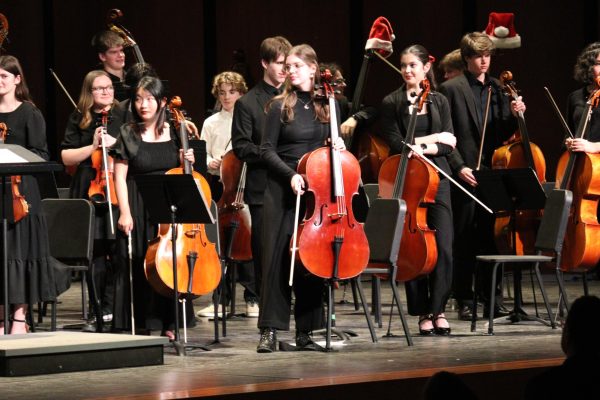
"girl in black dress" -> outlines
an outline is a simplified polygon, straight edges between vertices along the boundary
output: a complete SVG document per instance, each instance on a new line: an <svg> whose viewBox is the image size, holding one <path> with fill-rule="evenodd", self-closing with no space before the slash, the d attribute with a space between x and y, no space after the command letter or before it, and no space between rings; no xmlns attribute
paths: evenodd
<svg viewBox="0 0 600 400"><path fill-rule="evenodd" d="M54 264L49 252L46 220L41 211L41 201L39 189L36 179L31 176L22 176L22 181L19 185L19 190L29 205L29 214L16 223L8 225L7 240L9 302L11 319L10 334L27 333L25 317L28 308L27 304L55 300L58 293L55 281ZM0 121L6 124L8 128L6 143L19 145L47 160L49 156L46 139L45 121L41 113L32 102L19 61L13 55L0 56ZM4 334L4 323L3 319L0 323L0 334ZM4 304L0 308L0 319L4 314ZM0 288L3 287L2 278L0 274ZM3 293L0 299L4 299Z"/></svg>
<svg viewBox="0 0 600 400"><path fill-rule="evenodd" d="M304 193L305 185L303 177L296 172L298 161L306 153L325 145L329 134L329 107L313 99L315 76L319 71L316 53L310 46L304 44L293 47L288 53L285 62L288 75L282 94L274 98L268 107L265 129L260 149L261 155L268 168L267 187L264 198L264 213L262 235L263 250L262 254L263 276L258 327L262 330L257 350L260 354L276 350L276 330L289 330L289 323L291 304L291 289L288 284L290 261L290 239L293 232L296 193ZM299 348L312 344L309 333L313 330L322 328L324 324L323 301L324 284L322 279L307 272L304 268L297 266L294 280L296 335L296 343ZM335 146L340 149L345 149L343 141L340 137Z"/></svg>
<svg viewBox="0 0 600 400"><path fill-rule="evenodd" d="M423 335L437 334L448 335L451 329L444 313L445 305L450 294L452 278L452 249L453 231L450 192L450 182L440 174L440 180L434 204L428 208L427 223L430 228L436 230L435 235L438 257L433 271L427 276L406 282L407 303L409 314L419 316L419 332ZM412 45L401 52L401 69L404 85L384 98L381 108L381 118L382 134L390 146L391 153L401 153L402 143L407 134L408 121L418 95L423 89L419 86L426 77L434 85L433 75L431 69L433 61L428 52L422 45ZM425 105L417 116L415 135L415 150L425 155L446 173L450 174L450 167L445 157L454 149L456 144L448 102L445 97L436 92L432 91L428 98L430 103Z"/></svg>
<svg viewBox="0 0 600 400"><path fill-rule="evenodd" d="M178 137L167 121L165 90L163 83L158 78L144 77L139 82L132 95L134 123L122 125L118 140L111 150L111 154L115 159L115 182L120 212L118 226L120 231L117 236L117 256L119 260L115 278L115 306L113 320L113 329L120 330L130 329L130 313L128 247L128 234L132 234L134 305L136 327L143 330L161 330L165 336L174 339L172 325L174 321L172 299L160 296L149 286L144 273L144 260L149 241L157 236L157 226L151 223L134 179L138 174L162 174L172 168L180 166L182 155ZM187 306L188 326L193 326L193 308ZM189 149L183 156L187 160L194 162L193 150Z"/></svg>
<svg viewBox="0 0 600 400"><path fill-rule="evenodd" d="M96 70L88 73L84 79L77 108L71 115L68 121L63 142L61 146L61 157L65 166L77 166L70 187L70 198L78 198L89 199L88 192L91 182L96 178L97 172L92 166L92 154L101 150L102 140L107 147L112 146L116 141L122 121L115 107L118 103L114 97L114 90L112 82L106 71ZM95 231L93 277L96 291L90 290L91 294L101 301L100 308L106 323L112 319L112 310L114 291L114 286L112 270L112 256L114 252L115 234L111 229L107 204L95 202ZM113 227L116 233L116 222L118 218L118 209L113 206ZM102 125L102 112L106 113L107 123L106 130ZM112 164L108 169L112 172Z"/></svg>

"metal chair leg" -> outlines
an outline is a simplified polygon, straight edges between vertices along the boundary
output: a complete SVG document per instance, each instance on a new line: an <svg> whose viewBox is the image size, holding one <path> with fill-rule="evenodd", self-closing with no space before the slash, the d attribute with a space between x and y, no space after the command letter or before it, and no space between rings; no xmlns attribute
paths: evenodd
<svg viewBox="0 0 600 400"><path fill-rule="evenodd" d="M364 291L362 285L360 281L360 276L359 276L351 280L353 287L357 289L359 299L362 305L364 314L367 321L368 326L373 343L377 343L378 340L376 335L375 330L373 323L371 319L370 313L367 302L366 303Z"/></svg>
<svg viewBox="0 0 600 400"><path fill-rule="evenodd" d="M553 318L552 317L552 313L548 298L544 287L541 274L539 268L539 263L536 263L534 268L535 272L542 295L548 314L550 321L550 322L552 329L556 329L556 326Z"/></svg>

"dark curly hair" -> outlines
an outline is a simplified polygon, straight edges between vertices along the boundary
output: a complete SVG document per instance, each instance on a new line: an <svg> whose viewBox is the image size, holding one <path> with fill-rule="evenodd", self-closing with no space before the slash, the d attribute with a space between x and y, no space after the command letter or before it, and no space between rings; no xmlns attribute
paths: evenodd
<svg viewBox="0 0 600 400"><path fill-rule="evenodd" d="M594 80L592 69L596 62L597 57L600 53L600 42L594 42L585 47L578 57L576 63L574 67L574 79L579 82L588 85L592 84Z"/></svg>

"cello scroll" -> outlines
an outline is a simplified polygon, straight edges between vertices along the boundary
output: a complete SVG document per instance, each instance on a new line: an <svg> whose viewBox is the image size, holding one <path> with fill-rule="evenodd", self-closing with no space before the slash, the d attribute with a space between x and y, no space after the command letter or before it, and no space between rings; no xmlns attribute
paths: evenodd
<svg viewBox="0 0 600 400"><path fill-rule="evenodd" d="M124 41L124 47L133 49L136 62L141 63L145 62L142 55L138 45L134 39L131 33L119 22L123 16L123 12L119 9L111 9L107 14L106 21L108 29L118 34Z"/></svg>

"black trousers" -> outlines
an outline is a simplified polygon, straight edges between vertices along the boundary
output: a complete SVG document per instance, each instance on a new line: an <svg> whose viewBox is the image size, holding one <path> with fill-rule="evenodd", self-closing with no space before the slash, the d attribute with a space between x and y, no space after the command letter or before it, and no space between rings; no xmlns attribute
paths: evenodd
<svg viewBox="0 0 600 400"><path fill-rule="evenodd" d="M428 275L405 283L408 311L410 315L440 314L444 312L451 289L453 269L452 257L453 228L450 189L448 180L444 179L440 181L435 203L429 206L427 212L427 223L430 229L436 229L435 235L438 257L436 265L432 272Z"/></svg>
<svg viewBox="0 0 600 400"><path fill-rule="evenodd" d="M479 275L478 282L474 283L474 272L477 255L493 254L497 252L494 239L494 225L495 217L484 210L458 188L452 188L452 203L454 215L454 231L455 235L454 248L454 265L453 292L454 296L460 305L472 303L474 285L478 292L478 296L486 302L489 302L489 288L491 283L492 273L492 268L483 269ZM501 270L499 268L496 291L496 305L502 305Z"/></svg>
<svg viewBox="0 0 600 400"><path fill-rule="evenodd" d="M295 207L295 197L290 190L288 182L269 180L264 200L264 218L262 226L263 255L262 253L263 266L262 285L260 299L260 313L258 323L259 328L274 328L280 330L289 330L291 310L291 299L292 289L289 285L290 262L290 240L293 232ZM324 327L324 281L312 274L296 262L293 289L295 295L294 314L297 330L307 332Z"/></svg>
<svg viewBox="0 0 600 400"><path fill-rule="evenodd" d="M254 293L259 299L262 286L262 255L261 251L262 247L261 235L262 231L263 209L263 204L251 204L249 206L251 217L251 246L253 259L254 285Z"/></svg>

